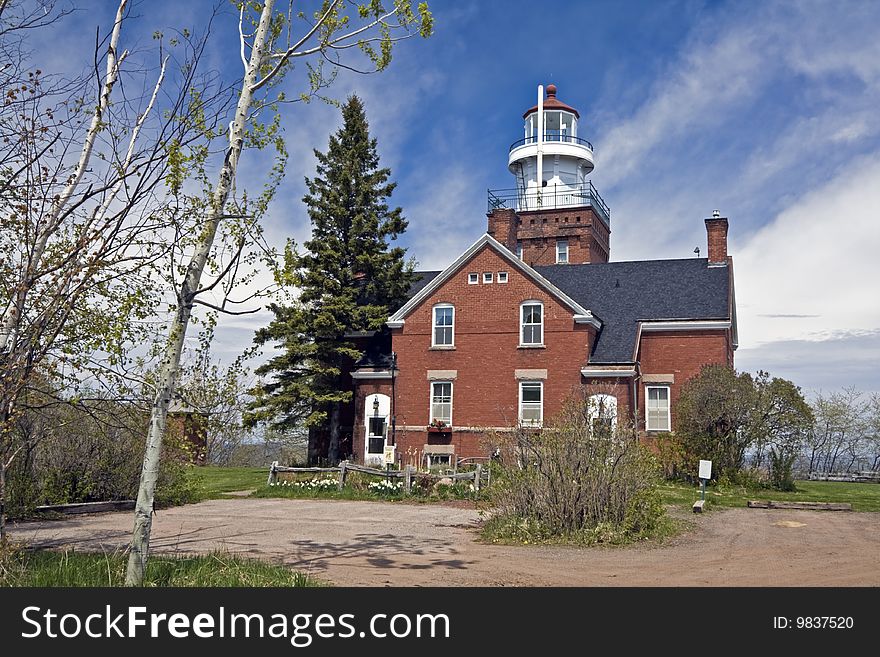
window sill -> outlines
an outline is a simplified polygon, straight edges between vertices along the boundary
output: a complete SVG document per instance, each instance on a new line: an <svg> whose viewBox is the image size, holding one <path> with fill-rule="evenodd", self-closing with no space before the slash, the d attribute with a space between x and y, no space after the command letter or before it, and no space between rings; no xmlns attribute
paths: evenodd
<svg viewBox="0 0 880 657"><path fill-rule="evenodd" d="M430 347L429 350L442 351L449 351L457 349L454 345L436 345Z"/></svg>
<svg viewBox="0 0 880 657"><path fill-rule="evenodd" d="M543 344L521 344L516 348L521 349L543 349L547 347Z"/></svg>

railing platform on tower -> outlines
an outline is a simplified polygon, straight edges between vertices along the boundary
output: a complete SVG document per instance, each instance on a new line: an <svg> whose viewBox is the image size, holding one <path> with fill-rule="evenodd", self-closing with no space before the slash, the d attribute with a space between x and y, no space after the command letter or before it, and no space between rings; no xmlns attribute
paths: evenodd
<svg viewBox="0 0 880 657"><path fill-rule="evenodd" d="M587 181L579 185L548 185L539 190L535 188L529 188L525 190L515 188L488 190L488 212L501 208L509 208L514 209L518 212L559 209L586 206L591 207L602 220L610 227L610 210L607 205L591 182Z"/></svg>

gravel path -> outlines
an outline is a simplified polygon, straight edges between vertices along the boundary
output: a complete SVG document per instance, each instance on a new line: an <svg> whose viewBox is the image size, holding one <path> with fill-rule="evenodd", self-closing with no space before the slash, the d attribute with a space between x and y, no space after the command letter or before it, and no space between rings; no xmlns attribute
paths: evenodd
<svg viewBox="0 0 880 657"><path fill-rule="evenodd" d="M640 545L623 548L580 548L483 545L477 541L478 511L444 506L365 502L244 498L216 500L160 511L154 519L152 548L161 553L196 553L220 550L283 562L338 585L397 586L553 586L853 586L880 586L880 513L862 513L727 509L693 517L694 529L661 545ZM132 513L106 513L55 521L24 523L13 527L12 536L33 546L108 551L125 549L132 526Z"/></svg>

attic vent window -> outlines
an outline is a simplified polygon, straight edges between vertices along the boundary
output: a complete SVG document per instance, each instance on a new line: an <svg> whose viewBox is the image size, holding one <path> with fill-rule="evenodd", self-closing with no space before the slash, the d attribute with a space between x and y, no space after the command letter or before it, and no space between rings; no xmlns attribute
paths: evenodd
<svg viewBox="0 0 880 657"><path fill-rule="evenodd" d="M508 281L508 272L504 271L502 271L497 273L497 282L500 284L507 283Z"/></svg>
<svg viewBox="0 0 880 657"><path fill-rule="evenodd" d="M478 273L469 273L468 276L468 284L478 284L479 280L479 277Z"/></svg>
<svg viewBox="0 0 880 657"><path fill-rule="evenodd" d="M483 283L486 284L491 284L493 281L493 273L491 272L484 272L483 275Z"/></svg>

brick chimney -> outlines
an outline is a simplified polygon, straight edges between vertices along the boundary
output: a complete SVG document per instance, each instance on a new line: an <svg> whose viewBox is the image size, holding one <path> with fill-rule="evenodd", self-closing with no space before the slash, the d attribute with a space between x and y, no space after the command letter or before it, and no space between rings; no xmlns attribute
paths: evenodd
<svg viewBox="0 0 880 657"><path fill-rule="evenodd" d="M728 223L728 219L720 216L720 212L715 210L712 217L705 219L707 232L708 250L708 261L709 265L721 266L727 264L728 256L727 243Z"/></svg>
<svg viewBox="0 0 880 657"><path fill-rule="evenodd" d="M516 252L518 218L514 209L502 208L494 208L488 215L488 224L487 233L503 244L511 251Z"/></svg>

